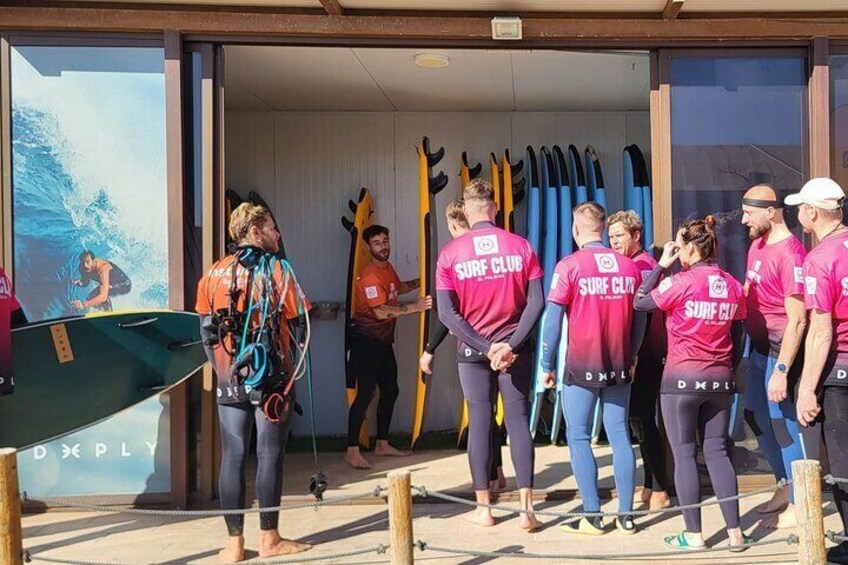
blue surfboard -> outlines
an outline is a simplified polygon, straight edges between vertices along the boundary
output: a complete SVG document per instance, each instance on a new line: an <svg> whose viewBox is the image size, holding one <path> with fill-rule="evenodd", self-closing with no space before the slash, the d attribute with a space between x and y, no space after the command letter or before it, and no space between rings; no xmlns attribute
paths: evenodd
<svg viewBox="0 0 848 565"><path fill-rule="evenodd" d="M605 186L599 158L598 154L590 144L586 149L584 153L586 165L586 173L588 188L591 194L593 194L593 200L602 206L609 215L609 210L607 202ZM608 233L604 230L603 237L603 242L605 246L609 246L609 240Z"/></svg>
<svg viewBox="0 0 848 565"><path fill-rule="evenodd" d="M641 216L643 223L643 245L645 249L650 251L653 246L653 224L652 195L646 162L643 154L638 146L633 145L631 146L633 157L635 161L637 184L642 200L642 212Z"/></svg>
<svg viewBox="0 0 848 565"><path fill-rule="evenodd" d="M638 183L638 173L636 157L632 146L627 146L623 153L623 178L624 210L632 210L638 214L641 219L643 216L643 205L642 190Z"/></svg>
<svg viewBox="0 0 848 565"><path fill-rule="evenodd" d="M568 150L568 160L570 172L570 178L572 185L572 200L574 207L589 200L586 185L586 180L580 155L577 149L574 145L569 145Z"/></svg>
<svg viewBox="0 0 848 565"><path fill-rule="evenodd" d="M526 232L526 236L534 253L541 261L541 195L537 162L534 149L527 145L526 152L526 166L527 166L525 178L527 182Z"/></svg>

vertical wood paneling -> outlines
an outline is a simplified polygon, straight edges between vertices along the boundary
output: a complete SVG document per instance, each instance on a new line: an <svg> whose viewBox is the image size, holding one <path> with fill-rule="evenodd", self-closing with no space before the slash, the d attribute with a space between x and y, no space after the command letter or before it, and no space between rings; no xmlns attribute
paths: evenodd
<svg viewBox="0 0 848 565"><path fill-rule="evenodd" d="M510 148L514 160L523 159L525 145L575 144L581 151L590 143L600 152L611 206L617 209L621 204L621 152L626 143L637 143L650 159L648 120L646 112L560 113L439 113L231 112L226 117L226 169L228 186L243 194L256 189L270 203L279 222L291 260L310 299L344 302L349 236L341 227L340 216L348 213L347 201L357 197L360 186L368 186L375 198L376 222L386 225L392 233L392 260L402 280L418 277L418 162L415 148L424 135L430 137L432 148L445 147L445 157L437 167L450 177L450 184L437 196L435 214L440 234L447 234L443 211L448 202L459 194L459 166L461 151L467 151L470 163L484 162L483 176L489 178L488 155L494 151L500 161L504 148ZM344 392L343 343L343 316L334 321L317 321L313 326L313 355L319 435L345 434L347 414ZM454 339L449 337L436 357L426 430L444 430L456 427L462 397L456 372ZM415 396L417 315L399 320L395 346L399 369L400 395L393 419L392 430L410 430ZM297 419L295 433L308 433L308 420ZM523 204L519 206L519 226L523 226ZM414 294L402 298L413 301Z"/></svg>

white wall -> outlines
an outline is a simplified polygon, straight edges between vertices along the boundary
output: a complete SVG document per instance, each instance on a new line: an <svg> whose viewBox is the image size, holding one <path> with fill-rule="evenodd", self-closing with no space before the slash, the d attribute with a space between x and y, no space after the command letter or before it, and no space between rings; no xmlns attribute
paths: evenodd
<svg viewBox="0 0 848 565"><path fill-rule="evenodd" d="M309 298L314 301L344 301L350 235L341 227L340 216L349 214L347 201L356 198L361 187L368 187L375 199L375 222L388 226L392 234L392 261L402 280L418 277L418 160L415 147L424 135L430 137L432 148L445 147L445 158L436 168L450 176L450 184L436 197L440 234L447 234L442 211L459 190L459 161L462 150L468 152L470 163L484 162L484 175L488 177L488 153L494 151L500 159L508 146L514 160L523 159L525 146L577 145L581 152L588 143L594 146L600 156L612 211L621 207L621 152L627 144L637 143L650 161L649 115L645 112L547 113L227 112L225 128L227 187L244 195L255 189L270 203L280 225L289 257ZM313 327L313 355L317 430L320 435L346 434L347 416L343 359L343 315L334 321L316 321ZM454 361L455 342L450 336L437 355L425 431L455 429L461 404L461 394ZM417 315L399 320L396 343L401 394L397 403L392 426L393 431L408 431L411 427L415 398ZM304 418L295 423L295 432L306 433L309 422ZM523 204L518 205L519 226L523 225ZM300 387L302 400L306 398L305 387Z"/></svg>

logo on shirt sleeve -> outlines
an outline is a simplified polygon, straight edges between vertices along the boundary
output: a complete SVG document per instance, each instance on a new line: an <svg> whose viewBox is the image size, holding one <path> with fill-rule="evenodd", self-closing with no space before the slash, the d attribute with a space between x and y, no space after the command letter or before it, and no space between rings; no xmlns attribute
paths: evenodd
<svg viewBox="0 0 848 565"><path fill-rule="evenodd" d="M661 281L657 289L659 294L663 294L667 291L672 287L673 283L672 279L666 278Z"/></svg>
<svg viewBox="0 0 848 565"><path fill-rule="evenodd" d="M551 280L551 289L553 289L557 288L560 278L560 277L559 273L554 273Z"/></svg>
<svg viewBox="0 0 848 565"><path fill-rule="evenodd" d="M494 234L490 234L491 235L476 236L472 238L475 255L479 256L482 255L491 255L499 253L497 236Z"/></svg>
<svg viewBox="0 0 848 565"><path fill-rule="evenodd" d="M378 298L378 291L377 286L373 285L365 288L365 293L367 298L370 299L374 299Z"/></svg>
<svg viewBox="0 0 848 565"><path fill-rule="evenodd" d="M817 288L817 281L815 277L808 276L804 278L805 290L808 295L815 295Z"/></svg>
<svg viewBox="0 0 848 565"><path fill-rule="evenodd" d="M726 280L721 275L711 275L708 277L709 285L709 297L717 299L728 299L728 288Z"/></svg>
<svg viewBox="0 0 848 565"><path fill-rule="evenodd" d="M802 284L804 282L803 279L803 271L802 267L795 267L793 268L794 276L794 282L798 284Z"/></svg>
<svg viewBox="0 0 848 565"><path fill-rule="evenodd" d="M762 264L761 260L757 259L759 260L755 260L753 267L753 269L755 272L759 272L760 268L761 268Z"/></svg>
<svg viewBox="0 0 848 565"><path fill-rule="evenodd" d="M599 253L594 255L595 262L600 273L619 273L619 268L618 263L614 253Z"/></svg>

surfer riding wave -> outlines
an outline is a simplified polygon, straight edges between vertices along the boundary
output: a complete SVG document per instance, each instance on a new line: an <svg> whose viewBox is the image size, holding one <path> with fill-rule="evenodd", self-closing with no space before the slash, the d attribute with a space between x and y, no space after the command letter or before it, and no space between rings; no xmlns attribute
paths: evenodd
<svg viewBox="0 0 848 565"><path fill-rule="evenodd" d="M132 288L132 282L125 272L113 263L104 259L98 258L90 251L83 251L79 257L79 268L80 278L70 282L74 285L86 288L93 280L97 285L88 295L85 300L72 300L71 307L76 310L83 310L90 308L106 311L113 311L112 297L128 294Z"/></svg>

